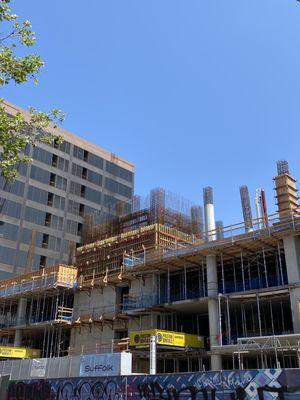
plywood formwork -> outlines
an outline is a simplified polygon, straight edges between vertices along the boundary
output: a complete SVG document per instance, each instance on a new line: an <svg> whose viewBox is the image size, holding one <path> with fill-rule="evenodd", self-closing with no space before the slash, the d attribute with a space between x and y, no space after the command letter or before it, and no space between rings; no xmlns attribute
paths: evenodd
<svg viewBox="0 0 300 400"><path fill-rule="evenodd" d="M118 283L122 278L122 274L126 260L130 263L133 255L136 263L145 264L144 256L146 252L154 251L157 253L165 253L170 250L180 249L189 247L195 244L195 237L170 227L159 224L153 224L123 233L119 235L85 245L77 249L76 262L79 277L78 282L80 288L91 285L104 285L108 284L108 275L110 275L110 283Z"/></svg>

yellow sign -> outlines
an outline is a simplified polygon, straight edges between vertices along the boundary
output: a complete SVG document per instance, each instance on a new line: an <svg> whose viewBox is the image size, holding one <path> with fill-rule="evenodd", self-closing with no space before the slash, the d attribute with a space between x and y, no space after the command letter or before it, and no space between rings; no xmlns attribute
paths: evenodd
<svg viewBox="0 0 300 400"><path fill-rule="evenodd" d="M16 347L0 346L0 357L15 358L21 358L19 359L28 358L39 358L40 356L41 351L37 349L26 348Z"/></svg>
<svg viewBox="0 0 300 400"><path fill-rule="evenodd" d="M204 348L204 342L203 338L196 335L187 334L178 332L168 331L156 329L157 330L150 330L138 331L130 332L130 346L137 347L148 347L150 342L150 335L156 335L157 339L157 345L164 346L182 347L199 348Z"/></svg>

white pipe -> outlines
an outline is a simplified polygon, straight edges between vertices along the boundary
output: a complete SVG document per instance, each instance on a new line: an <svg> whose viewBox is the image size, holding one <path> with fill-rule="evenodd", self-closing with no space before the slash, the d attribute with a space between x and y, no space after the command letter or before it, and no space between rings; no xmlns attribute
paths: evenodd
<svg viewBox="0 0 300 400"><path fill-rule="evenodd" d="M210 241L216 240L216 226L215 222L214 205L209 203L204 206L205 214L205 227L207 235L207 240Z"/></svg>
<svg viewBox="0 0 300 400"><path fill-rule="evenodd" d="M156 339L156 335L151 335L150 338L150 374L155 375L156 373Z"/></svg>

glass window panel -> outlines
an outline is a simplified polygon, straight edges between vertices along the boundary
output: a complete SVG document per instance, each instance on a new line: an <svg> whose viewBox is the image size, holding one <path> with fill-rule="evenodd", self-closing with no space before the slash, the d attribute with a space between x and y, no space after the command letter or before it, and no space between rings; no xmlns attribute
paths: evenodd
<svg viewBox="0 0 300 400"><path fill-rule="evenodd" d="M17 239L17 237L19 226L11 224L6 222L2 222L2 224L0 224L0 237L5 239L10 240L16 241Z"/></svg>
<svg viewBox="0 0 300 400"><path fill-rule="evenodd" d="M132 188L122 184L112 179L106 178L105 183L105 188L111 191L112 192L119 194L123 196L131 199L132 195Z"/></svg>
<svg viewBox="0 0 300 400"><path fill-rule="evenodd" d="M133 173L119 166L114 163L107 161L106 162L106 171L115 176L125 180L129 182L133 182Z"/></svg>

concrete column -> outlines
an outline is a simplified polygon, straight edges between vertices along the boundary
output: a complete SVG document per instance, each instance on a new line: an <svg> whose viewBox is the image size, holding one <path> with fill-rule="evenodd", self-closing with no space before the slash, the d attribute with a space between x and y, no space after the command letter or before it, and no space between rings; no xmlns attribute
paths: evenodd
<svg viewBox="0 0 300 400"><path fill-rule="evenodd" d="M17 326L22 325L24 324L25 314L26 314L27 298L20 298L18 302L17 315ZM14 346L16 347L20 347L22 343L22 330L20 329L16 329L14 342Z"/></svg>
<svg viewBox="0 0 300 400"><path fill-rule="evenodd" d="M207 281L208 303L209 326L210 346L218 346L219 344L218 340L219 332L219 315L218 294L217 265L216 256L214 254L206 256ZM203 193L205 218L206 240L208 241L212 241L216 240L216 230L213 200L213 190L210 186L203 189ZM222 370L222 358L220 354L211 355L211 370Z"/></svg>
<svg viewBox="0 0 300 400"><path fill-rule="evenodd" d="M209 326L210 342L210 346L218 346L219 344L218 338L220 333L219 330L219 319L218 294L217 269L217 263L215 255L209 255L206 257L207 273L207 277L208 303ZM222 358L220 354L211 355L211 370L222 370Z"/></svg>
<svg viewBox="0 0 300 400"><path fill-rule="evenodd" d="M283 239L285 257L287 270L288 280L288 284L300 284L300 237L295 237L291 236ZM292 313L294 333L300 333L300 287L290 288L290 298Z"/></svg>

